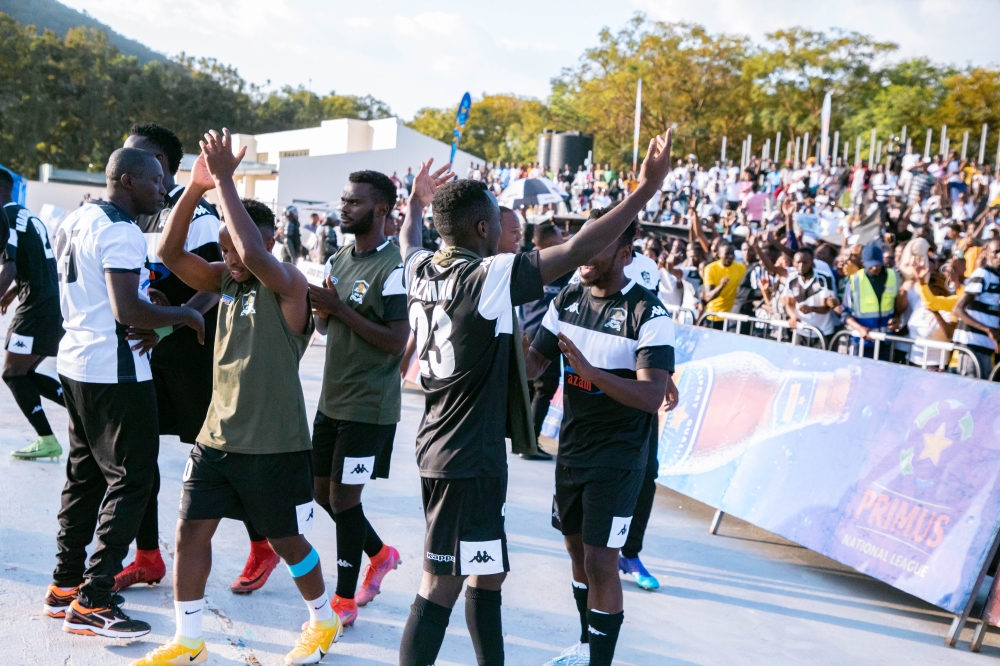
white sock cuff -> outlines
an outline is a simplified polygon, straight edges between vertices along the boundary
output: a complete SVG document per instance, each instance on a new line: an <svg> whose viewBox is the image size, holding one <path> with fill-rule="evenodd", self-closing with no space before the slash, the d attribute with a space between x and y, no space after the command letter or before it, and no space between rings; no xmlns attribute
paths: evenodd
<svg viewBox="0 0 1000 666"><path fill-rule="evenodd" d="M328 594L324 593L320 598L313 600L305 600L310 614L310 620L316 622L328 620L332 618L333 612Z"/></svg>
<svg viewBox="0 0 1000 666"><path fill-rule="evenodd" d="M591 613L592 612L604 615L610 615L610 613L609 613L595 609L589 609Z"/></svg>
<svg viewBox="0 0 1000 666"><path fill-rule="evenodd" d="M581 589L588 589L588 585L584 583L578 582L574 580L572 581L572 585L574 588Z"/></svg>
<svg viewBox="0 0 1000 666"><path fill-rule="evenodd" d="M197 640L202 638L202 619L203 615L204 599L190 601L175 601L176 636L191 640Z"/></svg>

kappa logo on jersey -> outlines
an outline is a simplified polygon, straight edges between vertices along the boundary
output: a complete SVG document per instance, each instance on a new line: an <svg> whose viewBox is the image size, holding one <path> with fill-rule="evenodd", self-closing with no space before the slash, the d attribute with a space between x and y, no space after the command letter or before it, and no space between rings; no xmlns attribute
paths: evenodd
<svg viewBox="0 0 1000 666"><path fill-rule="evenodd" d="M256 289L242 296L242 310L239 316L246 316L252 314L256 314L255 307Z"/></svg>
<svg viewBox="0 0 1000 666"><path fill-rule="evenodd" d="M579 302L575 302L570 305L564 309L565 312L579 314Z"/></svg>
<svg viewBox="0 0 1000 666"><path fill-rule="evenodd" d="M363 280L357 280L354 284L349 297L350 301L360 304L363 302L365 296L368 291L370 286L368 282Z"/></svg>
<svg viewBox="0 0 1000 666"><path fill-rule="evenodd" d="M432 561L443 562L455 562L455 557L451 555L444 555L432 553L428 551L426 554L426 558Z"/></svg>
<svg viewBox="0 0 1000 666"><path fill-rule="evenodd" d="M609 320L605 323L604 327L613 329L614 331L622 331L622 325L626 320L627 314L625 308L613 308L610 313Z"/></svg>
<svg viewBox="0 0 1000 666"><path fill-rule="evenodd" d="M655 305L651 310L651 317L655 317L660 316L667 315L668 313L666 309L659 305Z"/></svg>

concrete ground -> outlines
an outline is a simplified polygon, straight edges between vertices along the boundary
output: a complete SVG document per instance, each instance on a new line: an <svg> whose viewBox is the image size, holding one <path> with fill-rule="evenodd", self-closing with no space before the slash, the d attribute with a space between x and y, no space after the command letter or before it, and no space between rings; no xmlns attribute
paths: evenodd
<svg viewBox="0 0 1000 666"><path fill-rule="evenodd" d="M971 629L966 629L957 650L942 644L951 618L936 608L745 523L727 517L717 537L706 534L713 510L663 488L659 489L642 558L663 585L657 592L644 592L625 579L625 619L615 663L679 666L721 664L983 664L1000 655L1000 634L990 634L980 655L967 652ZM61 622L42 615L42 600L53 569L58 506L66 462L16 462L8 454L29 441L33 435L6 388L0 388L0 665L88 666L127 663L172 636L174 629L170 571L161 586L132 588L126 592L126 611L152 624L153 633L131 642L73 636L61 631ZM510 458L507 522L512 569L504 589L504 623L507 664L538 666L578 640L578 619L571 594L569 558L549 521L554 464ZM327 664L396 664L401 632L420 581L423 521L413 445L422 405L419 393L404 393L402 422L397 433L390 480L374 482L365 490L365 512L384 540L400 549L404 564L384 581L383 591L323 661ZM207 588L205 628L212 664L277 665L294 642L307 613L287 571L279 567L264 589L244 598L230 594L228 585L241 571L248 549L243 525L225 520L214 539L214 569ZM160 457L163 485L160 492L161 545L170 570L181 475L188 449L173 437L163 439ZM454 614L437 666L475 663L461 599ZM323 515L309 538L321 555L329 589L335 587L335 536L333 523ZM306 354L301 373L311 416L319 393L324 349L315 347ZM65 410L45 403L56 434L66 443ZM54 363L47 362L43 370L54 374Z"/></svg>

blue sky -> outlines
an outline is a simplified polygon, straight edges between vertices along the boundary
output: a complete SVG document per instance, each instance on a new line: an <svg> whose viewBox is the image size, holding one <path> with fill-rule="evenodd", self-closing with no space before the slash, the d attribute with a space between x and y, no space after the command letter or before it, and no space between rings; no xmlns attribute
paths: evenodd
<svg viewBox="0 0 1000 666"><path fill-rule="evenodd" d="M1000 2L996 0L754 0L580 0L563 2L510 0L492 3L444 0L431 3L395 0L356 2L315 0L62 0L64 4L86 11L119 32L164 53L214 57L237 67L245 79L272 87L302 84L319 93L371 94L387 102L398 115L409 120L419 107L455 105L467 89L475 96L485 92L511 92L545 98L551 78L575 63L586 47L594 45L603 25L618 29L638 10L656 19L698 22L714 32L738 32L759 40L766 32L796 25L817 29L836 27L857 30L901 45L900 56L926 55L939 62L984 64L1000 60L995 28L1000 24Z"/></svg>

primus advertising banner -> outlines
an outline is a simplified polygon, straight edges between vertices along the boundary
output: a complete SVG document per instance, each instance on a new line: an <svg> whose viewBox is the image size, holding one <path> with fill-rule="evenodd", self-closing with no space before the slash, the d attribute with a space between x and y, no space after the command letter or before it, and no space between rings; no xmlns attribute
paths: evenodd
<svg viewBox="0 0 1000 666"><path fill-rule="evenodd" d="M786 538L949 611L959 614L969 599L1000 525L1000 384L688 326L677 326L677 374L680 402L674 411L660 414L659 483Z"/></svg>

